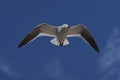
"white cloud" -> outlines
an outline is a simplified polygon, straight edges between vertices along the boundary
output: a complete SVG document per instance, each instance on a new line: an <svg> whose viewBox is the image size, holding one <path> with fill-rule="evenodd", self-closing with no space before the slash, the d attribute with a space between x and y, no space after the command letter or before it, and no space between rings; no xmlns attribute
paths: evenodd
<svg viewBox="0 0 120 80"><path fill-rule="evenodd" d="M103 56L99 59L99 69L98 67L99 70L102 74L102 79L99 80L120 80L120 32L119 34L120 30L117 28L113 29L113 31L111 32L111 36L109 37L104 50L103 52Z"/></svg>

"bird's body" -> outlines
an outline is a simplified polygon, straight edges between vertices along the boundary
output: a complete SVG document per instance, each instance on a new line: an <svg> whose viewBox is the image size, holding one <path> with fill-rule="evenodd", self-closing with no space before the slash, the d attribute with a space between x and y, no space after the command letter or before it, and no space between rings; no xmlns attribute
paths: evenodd
<svg viewBox="0 0 120 80"><path fill-rule="evenodd" d="M64 45L65 43L64 42L67 37L68 29L70 27L65 26L67 27L62 27L59 31L59 27L57 33L57 39L60 46Z"/></svg>
<svg viewBox="0 0 120 80"><path fill-rule="evenodd" d="M19 47L19 48L23 46L29 42L30 42L37 38L37 37L44 36L48 36L53 37L55 38L50 41L52 44L60 46L67 45L69 44L69 41L66 39L69 37L74 37L72 36L77 37L79 36L80 37L97 51L99 52L98 46L97 45L90 32L89 33L85 26L81 24L71 27L66 24L60 25L62 26L56 26L58 27L50 25L49 25L45 23L43 23L39 25L28 34L22 41L18 47Z"/></svg>

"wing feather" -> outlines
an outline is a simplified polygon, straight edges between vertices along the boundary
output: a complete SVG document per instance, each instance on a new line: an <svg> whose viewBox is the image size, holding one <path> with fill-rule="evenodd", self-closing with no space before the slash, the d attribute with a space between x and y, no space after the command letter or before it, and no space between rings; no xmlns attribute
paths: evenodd
<svg viewBox="0 0 120 80"><path fill-rule="evenodd" d="M36 27L29 33L28 34L21 42L18 47L19 48L23 46L29 42L30 42L38 37L39 37L40 33L44 33L49 35L47 36L51 35L55 36L57 31L57 27L55 28L54 26L46 24L47 23L43 23L41 24Z"/></svg>
<svg viewBox="0 0 120 80"><path fill-rule="evenodd" d="M69 38L71 36L78 36L78 33L80 35L82 39L90 45L95 51L99 52L99 49L97 45L95 40L94 39L91 34L85 26L81 24L77 25L73 27L69 28L68 33Z"/></svg>

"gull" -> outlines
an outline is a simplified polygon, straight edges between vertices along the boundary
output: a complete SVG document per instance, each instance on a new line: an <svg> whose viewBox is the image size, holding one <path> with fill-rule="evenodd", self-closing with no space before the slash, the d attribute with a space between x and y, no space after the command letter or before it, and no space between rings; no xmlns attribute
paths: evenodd
<svg viewBox="0 0 120 80"><path fill-rule="evenodd" d="M55 45L60 46L64 46L69 44L69 42L67 38L72 37L79 37L81 38L96 51L99 52L99 49L96 43L96 42L89 31L88 30L83 24L79 24L74 26L69 26L68 24L64 24L60 26L56 26L50 25L46 23L42 23L38 25L29 33L28 34L20 43L18 47L19 48L25 45L26 44L31 42L37 38L41 36L45 36L54 37L50 42Z"/></svg>

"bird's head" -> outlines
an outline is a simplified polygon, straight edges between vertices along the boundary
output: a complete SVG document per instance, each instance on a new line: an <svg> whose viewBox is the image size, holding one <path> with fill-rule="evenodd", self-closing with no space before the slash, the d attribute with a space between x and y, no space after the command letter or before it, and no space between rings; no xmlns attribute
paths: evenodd
<svg viewBox="0 0 120 80"><path fill-rule="evenodd" d="M58 27L58 31L65 30L66 31L69 27L69 25L68 24L64 24Z"/></svg>
<svg viewBox="0 0 120 80"><path fill-rule="evenodd" d="M69 25L67 24L63 24L62 27L69 28Z"/></svg>

